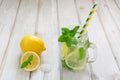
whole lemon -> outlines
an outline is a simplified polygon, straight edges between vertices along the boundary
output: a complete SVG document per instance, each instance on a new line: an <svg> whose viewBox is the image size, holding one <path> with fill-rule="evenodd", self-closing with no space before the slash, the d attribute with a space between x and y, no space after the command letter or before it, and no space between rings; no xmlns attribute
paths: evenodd
<svg viewBox="0 0 120 80"><path fill-rule="evenodd" d="M43 40L37 36L33 35L25 35L22 39L20 43L21 51L22 49L23 53L27 52L28 51L33 51L37 53L39 56L42 52L42 51L46 50Z"/></svg>

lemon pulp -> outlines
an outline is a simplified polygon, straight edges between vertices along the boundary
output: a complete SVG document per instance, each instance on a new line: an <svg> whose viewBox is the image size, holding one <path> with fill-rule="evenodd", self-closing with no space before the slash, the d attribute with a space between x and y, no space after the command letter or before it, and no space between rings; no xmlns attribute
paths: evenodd
<svg viewBox="0 0 120 80"><path fill-rule="evenodd" d="M35 70L39 67L40 63L40 59L38 55L34 52L30 51L26 52L22 55L21 60L21 64L27 60L30 55L33 55L33 58L30 65L29 63L24 69L27 71L31 71Z"/></svg>

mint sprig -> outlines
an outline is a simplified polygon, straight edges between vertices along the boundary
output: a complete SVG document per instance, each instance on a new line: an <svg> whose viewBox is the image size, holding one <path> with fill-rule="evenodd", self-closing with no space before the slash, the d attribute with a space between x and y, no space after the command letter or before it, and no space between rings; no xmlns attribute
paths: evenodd
<svg viewBox="0 0 120 80"><path fill-rule="evenodd" d="M78 43L75 37L76 34L80 26L76 26L71 30L67 28L62 28L62 34L58 39L59 42L66 42L67 46L69 47L73 44L77 45L76 44Z"/></svg>
<svg viewBox="0 0 120 80"><path fill-rule="evenodd" d="M25 61L21 64L21 68L25 68L28 64L31 64L31 62L33 59L33 55L30 55L26 61Z"/></svg>

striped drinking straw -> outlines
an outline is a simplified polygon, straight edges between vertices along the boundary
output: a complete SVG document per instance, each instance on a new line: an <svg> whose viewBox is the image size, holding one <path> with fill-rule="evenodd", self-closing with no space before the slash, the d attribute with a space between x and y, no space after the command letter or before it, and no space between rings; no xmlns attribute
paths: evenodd
<svg viewBox="0 0 120 80"><path fill-rule="evenodd" d="M83 28L80 33L81 36L80 37L81 39L84 35L84 33L85 35L87 31L86 30L86 29L89 25L89 23L92 19L93 14L95 14L96 10L96 8L97 4L94 4L90 13L89 14L88 18L86 20L85 25L84 23Z"/></svg>

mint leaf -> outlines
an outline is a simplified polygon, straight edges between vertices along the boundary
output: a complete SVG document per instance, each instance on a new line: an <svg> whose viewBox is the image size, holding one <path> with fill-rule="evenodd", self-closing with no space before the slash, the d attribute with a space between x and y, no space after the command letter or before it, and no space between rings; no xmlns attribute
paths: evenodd
<svg viewBox="0 0 120 80"><path fill-rule="evenodd" d="M28 60L30 63L33 59L33 55L30 55L28 59Z"/></svg>
<svg viewBox="0 0 120 80"><path fill-rule="evenodd" d="M67 28L62 28L62 34L58 39L59 42L66 42L67 46L69 47L73 44L77 44L77 40L75 39L75 35L77 32L79 28L79 26L75 26L72 30L70 30Z"/></svg>
<svg viewBox="0 0 120 80"><path fill-rule="evenodd" d="M74 37L78 30L80 26L75 26L70 32L72 37L73 36Z"/></svg>
<svg viewBox="0 0 120 80"><path fill-rule="evenodd" d="M31 62L33 59L33 55L30 55L26 61L25 61L21 64L21 68L25 68L28 64L31 64Z"/></svg>
<svg viewBox="0 0 120 80"><path fill-rule="evenodd" d="M66 42L67 38L68 40L68 35L61 35L58 39L59 42Z"/></svg>
<svg viewBox="0 0 120 80"><path fill-rule="evenodd" d="M79 58L80 60L85 58L86 54L86 50L84 48L80 48L79 51Z"/></svg>
<svg viewBox="0 0 120 80"><path fill-rule="evenodd" d="M22 63L21 68L25 68L29 63L30 62L26 61Z"/></svg>
<svg viewBox="0 0 120 80"><path fill-rule="evenodd" d="M68 47L69 45L69 48L72 44L70 40L67 40L66 43Z"/></svg>
<svg viewBox="0 0 120 80"><path fill-rule="evenodd" d="M62 34L65 35L69 33L71 31L67 28L62 28Z"/></svg>

